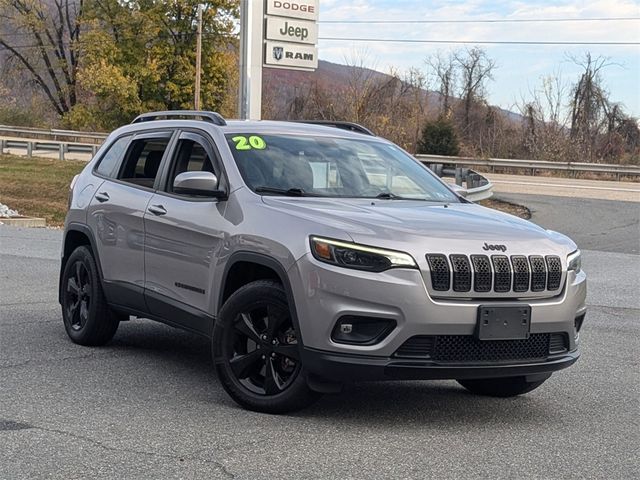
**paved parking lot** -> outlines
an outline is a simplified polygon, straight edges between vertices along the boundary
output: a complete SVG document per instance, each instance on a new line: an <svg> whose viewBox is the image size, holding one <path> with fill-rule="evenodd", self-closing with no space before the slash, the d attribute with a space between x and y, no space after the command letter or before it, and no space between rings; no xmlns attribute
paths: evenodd
<svg viewBox="0 0 640 480"><path fill-rule="evenodd" d="M583 358L572 368L554 375L543 387L524 397L504 400L473 397L453 382L398 382L350 386L340 395L325 397L313 407L291 416L268 416L240 410L227 396L214 376L206 340L144 319L123 323L110 346L92 349L71 344L64 331L56 298L60 230L22 230L0 226L0 479L37 478L339 478L640 478L640 434L640 266L637 203L612 202L615 208L592 199L582 209L601 209L584 221L578 220L585 211L566 200L529 196L518 199L531 205L535 221L574 236L584 248L584 267L590 276L589 311L582 336Z"/></svg>

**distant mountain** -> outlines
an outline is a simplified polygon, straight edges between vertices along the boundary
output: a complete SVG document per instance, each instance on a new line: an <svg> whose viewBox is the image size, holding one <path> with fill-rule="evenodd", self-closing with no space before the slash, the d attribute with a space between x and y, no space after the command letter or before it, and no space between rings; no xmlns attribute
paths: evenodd
<svg viewBox="0 0 640 480"><path fill-rule="evenodd" d="M340 64L319 60L318 69L314 72L267 68L263 68L263 97L267 96L276 102L276 110L286 111L286 106L292 102L296 96L300 94L300 89L316 83L321 87L329 90L336 89L347 84L357 78L384 81L393 78L388 74L367 68ZM435 113L440 105L441 96L438 92L423 90L428 100L428 113ZM511 111L496 107L508 120L515 122L521 121L523 117L519 114ZM460 99L453 99L454 102Z"/></svg>

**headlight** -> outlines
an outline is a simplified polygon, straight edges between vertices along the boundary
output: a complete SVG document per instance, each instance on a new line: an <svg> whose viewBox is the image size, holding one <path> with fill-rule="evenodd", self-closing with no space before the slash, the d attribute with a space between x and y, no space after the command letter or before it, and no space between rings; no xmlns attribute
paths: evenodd
<svg viewBox="0 0 640 480"><path fill-rule="evenodd" d="M311 249L313 255L317 260L335 265L356 269L376 272L380 272L392 268L417 268L417 264L409 254L396 251L377 248L341 241L317 237L310 237Z"/></svg>
<svg viewBox="0 0 640 480"><path fill-rule="evenodd" d="M567 271L574 271L577 273L581 271L581 254L580 250L576 250L576 251L570 254L567 259L567 265L568 263Z"/></svg>

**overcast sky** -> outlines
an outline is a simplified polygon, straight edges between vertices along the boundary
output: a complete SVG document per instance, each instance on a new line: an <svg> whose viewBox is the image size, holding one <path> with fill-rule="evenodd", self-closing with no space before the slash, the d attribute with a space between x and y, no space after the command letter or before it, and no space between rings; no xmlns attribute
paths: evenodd
<svg viewBox="0 0 640 480"><path fill-rule="evenodd" d="M332 37L487 41L640 42L640 21L548 22L528 23L352 24L333 24L324 22L334 20L429 20L523 19L640 17L640 2L622 0L596 1L542 1L530 2L503 0L476 0L461 2L418 0L320 0L320 37ZM612 100L623 104L626 110L636 117L640 116L640 46L611 46L481 45L496 62L495 81L490 83L488 91L490 102L509 109L527 92L539 86L543 77L557 73L568 83L577 80L579 69L566 59L568 55L581 55L588 50L595 56L602 55L617 63L604 71L604 82L611 95ZM439 50L445 52L464 46L456 45L358 42L319 40L319 59L345 64L356 55L366 52L367 66L383 71L395 67L405 70L410 67L424 68L425 57Z"/></svg>

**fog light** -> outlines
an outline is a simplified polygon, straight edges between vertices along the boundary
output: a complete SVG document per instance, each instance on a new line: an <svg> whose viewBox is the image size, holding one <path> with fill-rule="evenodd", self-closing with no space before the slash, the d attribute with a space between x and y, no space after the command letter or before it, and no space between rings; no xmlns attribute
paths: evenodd
<svg viewBox="0 0 640 480"><path fill-rule="evenodd" d="M396 327L396 320L370 317L362 317L349 315L341 317L336 323L332 333L332 340L337 343L364 345L372 345L380 342Z"/></svg>
<svg viewBox="0 0 640 480"><path fill-rule="evenodd" d="M340 324L340 332L344 334L348 334L352 333L353 327L353 325L352 324L344 323L342 324Z"/></svg>

